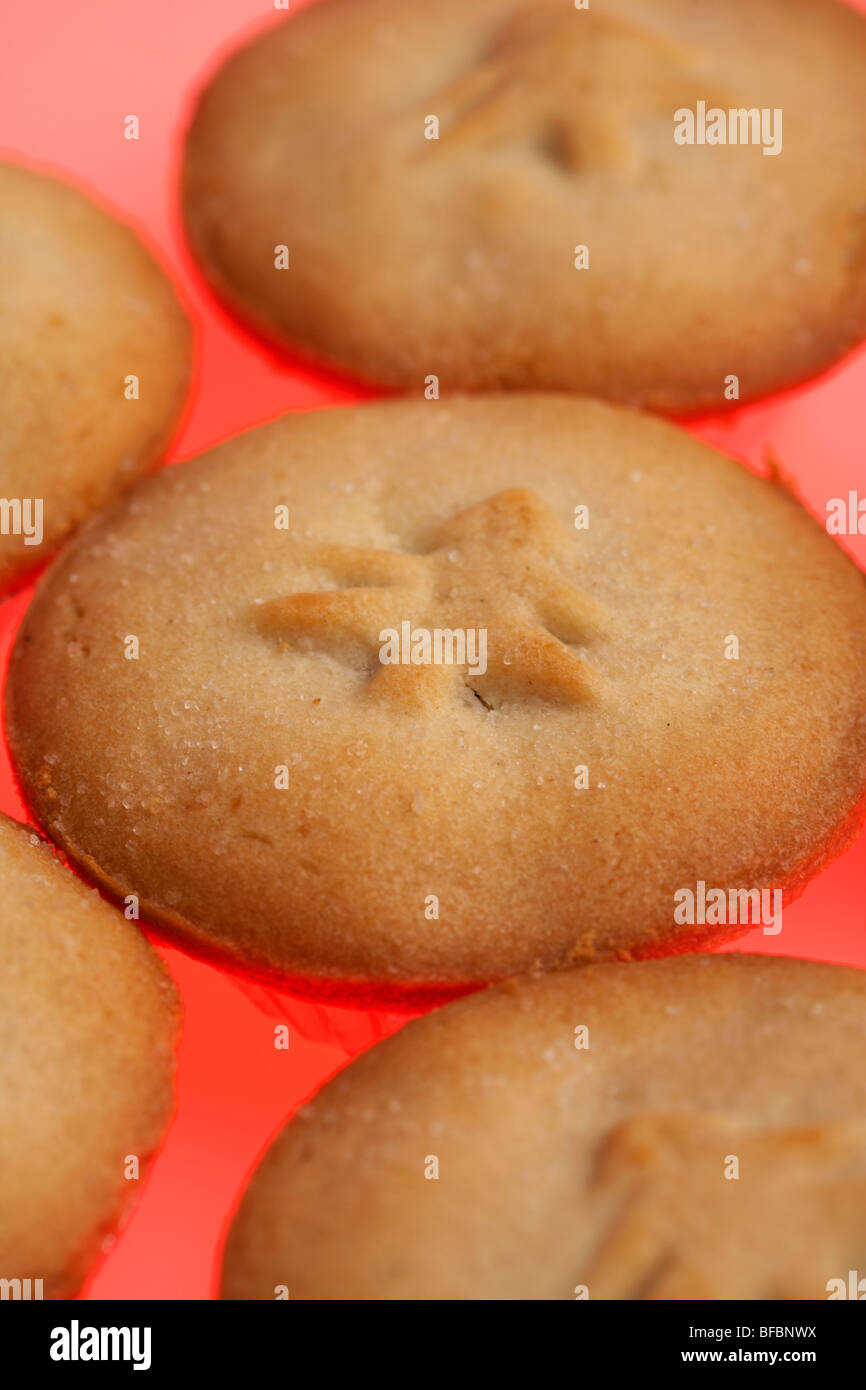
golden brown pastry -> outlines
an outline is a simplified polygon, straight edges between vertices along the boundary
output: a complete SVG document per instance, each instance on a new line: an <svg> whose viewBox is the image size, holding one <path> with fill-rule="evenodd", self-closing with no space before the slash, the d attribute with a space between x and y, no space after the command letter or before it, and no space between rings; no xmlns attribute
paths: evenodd
<svg viewBox="0 0 866 1390"><path fill-rule="evenodd" d="M376 382L421 393L432 375L443 388L544 388L574 390L670 410L715 409L791 385L825 368L866 334L866 23L845 5L816 0L595 0L582 10L565 0L323 0L243 46L205 89L190 131L182 191L189 237L207 277L233 308L270 337Z"/></svg>
<svg viewBox="0 0 866 1390"><path fill-rule="evenodd" d="M0 591L16 587L45 562L81 520L127 486L160 456L174 429L184 401L190 368L190 330L167 278L132 232L72 187L45 174L0 161L0 579Z"/></svg>
<svg viewBox="0 0 866 1390"><path fill-rule="evenodd" d="M173 1110L174 1050L180 1023L177 995L165 969L139 929L78 880L29 829L0 816L0 1280L8 1280L12 1297L73 1297L136 1192L146 1164L161 1137Z"/></svg>
<svg viewBox="0 0 866 1390"><path fill-rule="evenodd" d="M325 1086L277 1138L252 1180L228 1236L221 1289L227 1299L825 1299L849 1272L866 1266L866 974L846 968L771 957L702 955L633 965L604 965L509 983L436 1011L365 1054Z"/></svg>
<svg viewBox="0 0 866 1390"><path fill-rule="evenodd" d="M584 399L515 394L450 402L390 403L286 417L143 483L85 530L44 579L20 629L10 664L6 713L11 750L26 798L46 832L108 893L140 895L142 916L221 961L331 997L417 1002L541 965L675 949L760 926L778 938L782 887L791 895L855 832L866 791L866 581L850 560L788 494L662 422Z"/></svg>

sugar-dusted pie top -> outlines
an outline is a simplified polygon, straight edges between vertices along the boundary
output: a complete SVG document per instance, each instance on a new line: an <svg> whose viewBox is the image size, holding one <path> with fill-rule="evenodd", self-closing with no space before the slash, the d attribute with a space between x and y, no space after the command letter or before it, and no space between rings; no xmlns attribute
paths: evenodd
<svg viewBox="0 0 866 1390"><path fill-rule="evenodd" d="M866 582L848 558L789 494L665 424L586 399L512 395L410 403L401 401L287 417L147 481L85 531L48 574L24 620L11 660L6 716L15 764L33 811L64 849L112 892L139 894L143 915L221 958L319 990L435 992L545 964L651 950L737 933L737 924L675 919L679 890L798 888L852 833L866 788Z"/></svg>
<svg viewBox="0 0 866 1390"><path fill-rule="evenodd" d="M10 526L6 518L0 540L0 593L6 593L44 565L74 528L149 468L166 447L182 409L190 371L190 329L167 278L134 233L76 188L42 172L0 161L0 497L40 505L39 525Z"/></svg>
<svg viewBox="0 0 866 1390"><path fill-rule="evenodd" d="M0 816L0 1153L0 1279L41 1279L45 1298L73 1297L141 1184L130 1168L130 1155L138 1159L140 1176L170 1119L173 1103L174 1050L179 1028L178 997L166 970L138 927L106 903L57 860L33 830Z"/></svg>
<svg viewBox="0 0 866 1390"><path fill-rule="evenodd" d="M205 86L190 128L183 177L185 219L193 248L212 284L237 312L272 339L380 383L422 392L433 374L444 389L544 388L577 391L668 410L714 409L787 387L824 369L866 335L866 22L847 6L826 0L595 0L582 10L567 0L320 0L240 47Z"/></svg>
<svg viewBox="0 0 866 1390"><path fill-rule="evenodd" d="M225 1298L273 1299L282 1285L293 1299L649 1299L824 1300L859 1269L866 1235L866 1079L861 1062L866 1026L866 973L842 967L769 957L701 954L663 961L601 966L515 981L434 1012L366 1053L327 1084L279 1135L252 1179L227 1241L221 1288Z"/></svg>

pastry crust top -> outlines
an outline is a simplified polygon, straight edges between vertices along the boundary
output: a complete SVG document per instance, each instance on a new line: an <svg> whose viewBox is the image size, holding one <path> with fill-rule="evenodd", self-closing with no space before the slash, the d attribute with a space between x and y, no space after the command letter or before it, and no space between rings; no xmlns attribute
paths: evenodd
<svg viewBox="0 0 866 1390"><path fill-rule="evenodd" d="M651 1299L827 1299L827 1282L860 1267L866 1235L866 973L770 956L703 955L629 965L604 965L509 983L434 1012L363 1055L325 1086L279 1135L254 1175L229 1234L222 1278L223 1298L274 1300L281 1285L296 1299Z"/></svg>
<svg viewBox="0 0 866 1390"><path fill-rule="evenodd" d="M184 176L185 215L192 244L210 281L235 309L270 337L379 383L422 390L428 374L439 376L443 389L504 387L573 390L673 411L725 408L727 377L737 375L742 400L800 382L827 366L866 334L866 23L844 5L813 0L596 0L583 12L566 0L324 0L255 39L230 58L203 93L190 132ZM702 103L713 112L768 112L766 143L678 144L674 115ZM772 116L781 110L781 152L772 156ZM578 247L588 248L589 269L574 269ZM439 121L438 139L424 138L432 116Z"/></svg>
<svg viewBox="0 0 866 1390"><path fill-rule="evenodd" d="M139 929L78 880L32 831L0 816L0 1050L0 1279L43 1279L45 1297L73 1297L140 1183L125 1174L130 1155L138 1158L142 1171L172 1115L174 1052L180 1024L177 994L167 972Z"/></svg>
<svg viewBox="0 0 866 1390"><path fill-rule="evenodd" d="M573 960L670 949L747 929L676 922L679 890L798 888L853 833L866 787L866 582L854 565L791 496L665 423L597 402L550 395L513 395L423 403L392 402L286 417L145 481L85 529L43 580L18 632L7 683L7 732L24 795L50 836L111 894L138 893L143 918L179 935L182 943L253 972L356 998L443 991ZM411 629L487 631L486 671L473 675L467 665L381 663L382 633Z"/></svg>
<svg viewBox="0 0 866 1390"><path fill-rule="evenodd" d="M123 489L160 456L176 426L186 393L190 369L190 330L169 281L135 234L74 188L46 174L0 162L0 495L6 499L42 499L43 533L42 544L30 545L14 530L0 536L0 590L23 583L83 519Z"/></svg>

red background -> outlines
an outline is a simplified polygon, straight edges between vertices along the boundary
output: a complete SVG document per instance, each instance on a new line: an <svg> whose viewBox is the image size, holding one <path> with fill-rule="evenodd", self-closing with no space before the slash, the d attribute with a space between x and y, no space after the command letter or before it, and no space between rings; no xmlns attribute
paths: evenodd
<svg viewBox="0 0 866 1390"><path fill-rule="evenodd" d="M191 401L170 455L171 463L288 410L346 404L370 393L291 360L279 360L234 326L204 289L186 252L177 215L176 192L182 137L196 89L227 52L252 31L286 18L267 0L53 0L29 5L4 0L0 52L0 150L4 156L43 165L76 182L137 227L167 266L195 323L197 362ZM346 1050L331 1043L309 1041L293 1027L290 1051L277 1053L272 1043L276 1012L262 1010L229 978L172 950L160 948L182 993L186 1017L180 1052L178 1114L123 1232L89 1282L85 1298L200 1298L214 1296L218 1251L231 1210L260 1151L297 1104L346 1058ZM823 519L827 500L866 487L866 351L862 349L820 382L788 396L689 425L696 433L727 451L759 464L770 448L810 509ZM751 933L736 948L866 965L866 835L855 846L818 877L786 914L780 938ZM0 606L0 651L4 663L15 628L29 598L29 590ZM4 747L0 746L0 809L22 818ZM866 569L866 535L842 542ZM140 118L140 140L123 139L123 119L133 113Z"/></svg>

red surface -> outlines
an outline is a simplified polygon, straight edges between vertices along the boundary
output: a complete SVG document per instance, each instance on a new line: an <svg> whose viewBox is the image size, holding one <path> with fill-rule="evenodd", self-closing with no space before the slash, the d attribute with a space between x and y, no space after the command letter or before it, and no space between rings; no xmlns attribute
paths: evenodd
<svg viewBox="0 0 866 1390"><path fill-rule="evenodd" d="M185 251L176 213L176 183L182 135L194 93L221 57L249 32L285 17L265 0L48 0L37 5L4 0L0 52L0 149L4 155L53 168L113 206L148 238L174 276L197 328L197 368L190 409L169 457L173 462L286 411L344 404L369 393L297 363L280 361L235 327L204 290ZM184 997L185 1023L180 1055L178 1115L120 1239L89 1283L85 1296L96 1298L199 1298L213 1296L217 1250L233 1205L257 1155L294 1106L347 1057L344 1047L308 1042L293 1028L291 1050L277 1053L272 1042L280 1004L264 1012L238 985L215 970L167 949L163 953ZM769 447L809 507L823 519L827 500L866 486L866 350L861 350L822 381L791 395L690 426L695 432L726 451L759 463ZM779 938L752 932L736 948L866 965L866 835L787 909ZM14 628L29 599L29 590L0 606L0 645L4 662ZM21 817L4 747L0 752L0 809ZM140 117L139 142L123 139L123 119L131 113ZM866 535L843 542L866 569Z"/></svg>

